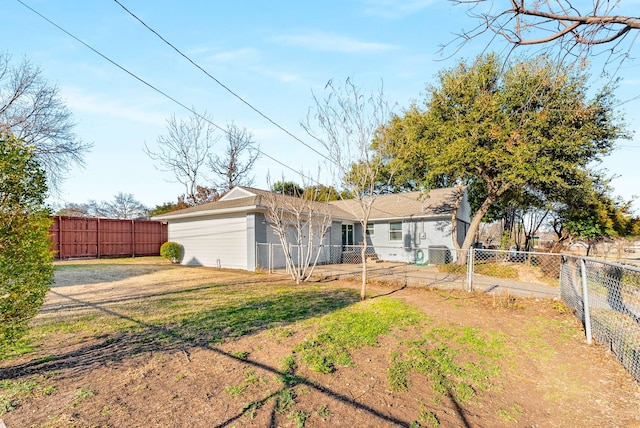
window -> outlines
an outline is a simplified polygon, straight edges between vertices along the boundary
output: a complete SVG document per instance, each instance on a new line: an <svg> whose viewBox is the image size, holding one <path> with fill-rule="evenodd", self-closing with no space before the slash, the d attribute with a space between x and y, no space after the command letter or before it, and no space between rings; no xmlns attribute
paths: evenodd
<svg viewBox="0 0 640 428"><path fill-rule="evenodd" d="M374 224L372 223L367 223L366 230L366 235L369 236L374 236Z"/></svg>
<svg viewBox="0 0 640 428"><path fill-rule="evenodd" d="M392 241L398 241L402 240L402 223L400 222L392 222L394 223L389 223L389 240Z"/></svg>
<svg viewBox="0 0 640 428"><path fill-rule="evenodd" d="M352 246L354 242L353 241L353 225L351 224L342 224L342 242L343 248L347 246Z"/></svg>

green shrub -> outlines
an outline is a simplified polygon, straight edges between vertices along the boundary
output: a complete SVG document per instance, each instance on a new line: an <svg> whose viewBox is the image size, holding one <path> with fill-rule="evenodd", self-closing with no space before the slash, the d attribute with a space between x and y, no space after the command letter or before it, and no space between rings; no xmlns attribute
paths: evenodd
<svg viewBox="0 0 640 428"><path fill-rule="evenodd" d="M160 250L160 254L163 258L168 260L173 263L177 263L181 260L182 256L182 247L179 243L169 241L162 244Z"/></svg>
<svg viewBox="0 0 640 428"><path fill-rule="evenodd" d="M53 279L52 253L49 232L50 225L49 212L44 205L47 189L44 171L36 159L32 149L23 142L11 136L0 135L0 205L0 353L23 335L31 318L37 314Z"/></svg>

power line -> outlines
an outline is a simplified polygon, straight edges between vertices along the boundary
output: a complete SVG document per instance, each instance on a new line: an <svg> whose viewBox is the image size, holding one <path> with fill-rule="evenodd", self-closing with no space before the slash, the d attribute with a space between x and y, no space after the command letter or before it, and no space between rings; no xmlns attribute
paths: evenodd
<svg viewBox="0 0 640 428"><path fill-rule="evenodd" d="M151 84L135 74L100 52L82 40L60 26L26 4L21 0L15 0L50 24L66 34L112 64L151 89L157 92L188 111L209 123L216 128L227 134L229 132L206 117L197 112ZM284 163L261 150L257 149L264 156L291 171L300 175L300 177L318 185L324 184L315 179L308 177L301 171L297 171Z"/></svg>
<svg viewBox="0 0 640 428"><path fill-rule="evenodd" d="M46 17L20 0L15 0L19 3L59 30L83 45L107 61L146 86L160 94L186 110L204 120L216 128L229 135L229 131L215 123L208 118L200 114L194 110L135 74L108 57L79 38ZM298 174L302 177L312 182L320 184L317 180L305 176L301 171L297 171L283 162L271 156L258 148L257 151L264 156L289 170Z"/></svg>
<svg viewBox="0 0 640 428"><path fill-rule="evenodd" d="M247 101L211 74L161 35L147 24L140 18L126 7L118 0L112 0L141 24L194 66L204 73L208 77L240 101L269 122L303 145L330 162L335 163L334 161L283 127Z"/></svg>

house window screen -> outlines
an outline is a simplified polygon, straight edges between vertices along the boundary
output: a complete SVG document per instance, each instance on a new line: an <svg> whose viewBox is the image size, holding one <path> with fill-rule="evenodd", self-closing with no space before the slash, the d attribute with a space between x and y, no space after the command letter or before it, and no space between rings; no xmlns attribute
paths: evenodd
<svg viewBox="0 0 640 428"><path fill-rule="evenodd" d="M402 240L402 223L400 222L391 222L393 223L389 223L389 240L392 241L398 241Z"/></svg>

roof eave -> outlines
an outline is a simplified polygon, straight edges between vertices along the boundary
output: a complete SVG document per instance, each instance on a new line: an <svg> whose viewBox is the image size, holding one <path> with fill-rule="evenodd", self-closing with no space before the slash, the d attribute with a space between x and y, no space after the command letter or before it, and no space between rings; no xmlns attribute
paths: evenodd
<svg viewBox="0 0 640 428"><path fill-rule="evenodd" d="M232 208L220 209L197 211L187 213L177 214L166 214L152 217L152 220L161 221L167 221L171 220L210 216L223 215L227 214L246 213L254 211L261 211L263 208L252 204L252 206L236 207Z"/></svg>
<svg viewBox="0 0 640 428"><path fill-rule="evenodd" d="M424 214L413 215L409 215L399 216L379 218L369 218L369 221L373 222L384 221L396 221L404 219L413 219L436 220L451 220L451 214L430 215Z"/></svg>

